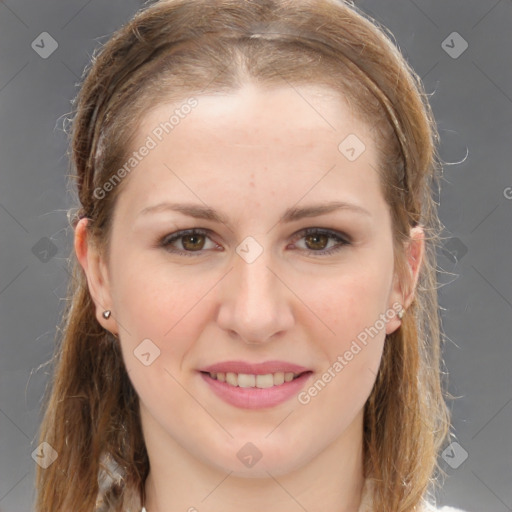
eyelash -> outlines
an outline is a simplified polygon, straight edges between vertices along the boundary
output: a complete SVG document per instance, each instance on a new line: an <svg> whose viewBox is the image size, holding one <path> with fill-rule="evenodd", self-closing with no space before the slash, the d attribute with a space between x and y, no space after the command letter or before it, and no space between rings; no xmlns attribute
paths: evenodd
<svg viewBox="0 0 512 512"><path fill-rule="evenodd" d="M352 244L348 236L331 230L318 228L307 228L298 233L296 241L310 235L325 235L332 239L336 240L338 244L331 248L318 251L305 249L309 253L314 256L319 256L330 255L341 250L344 246ZM170 247L173 242L186 236L201 235L209 238L210 231L199 228L193 229L183 230L166 236L160 241L159 246L163 248L167 251L178 255L191 256L199 256L203 253L203 249L196 251L184 251Z"/></svg>

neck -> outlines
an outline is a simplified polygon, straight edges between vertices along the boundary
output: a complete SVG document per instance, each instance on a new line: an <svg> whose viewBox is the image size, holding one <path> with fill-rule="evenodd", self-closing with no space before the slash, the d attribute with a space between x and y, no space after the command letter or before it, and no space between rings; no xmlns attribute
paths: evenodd
<svg viewBox="0 0 512 512"><path fill-rule="evenodd" d="M295 512L301 509L311 512L357 512L360 507L364 483L362 441L362 415L359 415L341 437L335 440L312 460L306 461L292 471L276 476L276 471L265 471L266 476L255 478L239 476L232 470L215 467L195 457L164 432L155 430L155 423L151 424L152 435L145 439L151 468L145 484L145 506L147 512L167 512L171 510L182 510L192 512L238 512L242 509L246 512L276 511L283 512ZM153 420L143 414L142 419L146 425Z"/></svg>

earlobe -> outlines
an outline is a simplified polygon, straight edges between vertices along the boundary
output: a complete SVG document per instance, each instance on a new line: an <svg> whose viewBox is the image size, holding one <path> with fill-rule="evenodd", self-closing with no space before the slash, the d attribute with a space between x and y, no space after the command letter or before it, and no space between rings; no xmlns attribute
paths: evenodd
<svg viewBox="0 0 512 512"><path fill-rule="evenodd" d="M107 267L96 246L89 238L87 230L88 218L82 218L77 224L75 228L74 247L77 258L85 273L89 290L96 307L96 317L98 321L105 329L116 332L115 320L109 315L110 318L105 318L103 311L112 309L112 302Z"/></svg>

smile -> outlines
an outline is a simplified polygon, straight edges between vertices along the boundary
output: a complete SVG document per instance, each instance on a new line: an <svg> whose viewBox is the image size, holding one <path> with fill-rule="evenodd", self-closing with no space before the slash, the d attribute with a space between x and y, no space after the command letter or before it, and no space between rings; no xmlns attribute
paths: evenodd
<svg viewBox="0 0 512 512"><path fill-rule="evenodd" d="M230 372L226 373L220 372L218 373L212 372L208 374L211 378L220 382L224 382L231 386L245 388L257 388L264 389L282 385L286 382L291 382L302 374L296 374L292 372L278 372L261 375L240 373L240 374Z"/></svg>
<svg viewBox="0 0 512 512"><path fill-rule="evenodd" d="M244 409L257 409L273 407L297 396L305 386L313 373L309 368L288 361L276 360L261 362L252 362L240 360L222 361L199 369L198 373L213 394L227 404Z"/></svg>

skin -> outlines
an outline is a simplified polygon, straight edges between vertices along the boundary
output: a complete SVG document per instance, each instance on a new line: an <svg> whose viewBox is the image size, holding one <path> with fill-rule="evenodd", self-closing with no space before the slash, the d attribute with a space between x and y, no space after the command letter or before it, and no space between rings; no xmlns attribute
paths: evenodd
<svg viewBox="0 0 512 512"><path fill-rule="evenodd" d="M139 396L142 422L151 468L146 484L148 512L180 510L259 512L263 510L325 512L358 511L363 483L362 462L363 407L373 387L387 333L393 333L401 324L395 315L347 365L305 406L294 397L275 407L257 410L238 409L215 396L196 371L203 366L231 359L259 362L278 359L302 365L314 371L304 390L321 376L364 330L398 302L406 308L412 300L423 252L422 228L413 228L406 254L410 272L408 283L400 283L394 271L391 217L375 170L378 158L370 128L354 115L340 93L318 86L264 88L248 84L231 95L198 96L198 106L126 177L114 214L110 255L101 255L87 238L85 218L78 223L75 234L75 252L86 274L100 324L119 335L126 369ZM142 209L165 201L206 205L224 214L229 224L194 218L172 211L138 215ZM345 209L288 223L278 222L286 208L307 206L339 200L364 208L366 213ZM157 243L167 235L190 227L210 230L209 236L187 245L183 238L172 243L175 250L189 250L192 256L173 254ZM171 115L177 105L162 103L147 114L133 149L140 147L153 128ZM351 242L328 256L313 253L336 246L337 240L302 236L301 231L307 228L329 229L349 235ZM355 134L365 144L366 150L352 163L337 148L348 134ZM235 252L238 245L250 235L264 248L262 254L250 265ZM147 367L134 356L134 350L147 337L160 349L160 355ZM260 461L249 469L237 457L238 450L251 441L263 455ZM100 315L106 308L113 311L108 321Z"/></svg>

